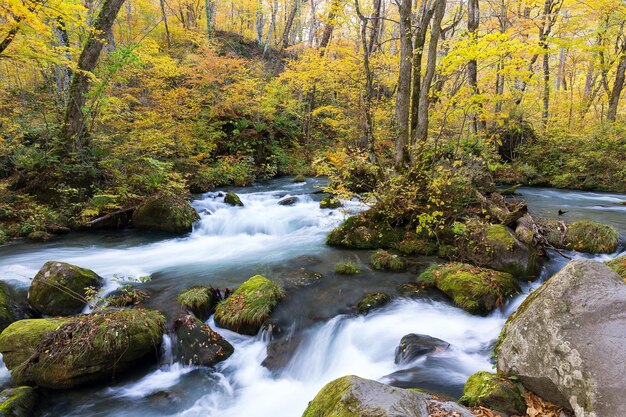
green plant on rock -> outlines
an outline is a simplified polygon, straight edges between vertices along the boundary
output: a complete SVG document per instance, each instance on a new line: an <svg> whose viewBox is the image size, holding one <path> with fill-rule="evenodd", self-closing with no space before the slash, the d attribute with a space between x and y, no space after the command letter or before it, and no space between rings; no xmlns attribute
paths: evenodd
<svg viewBox="0 0 626 417"><path fill-rule="evenodd" d="M336 265L335 267L335 271L337 274L344 275L354 275L358 274L362 272L360 268L357 265L357 264L351 261L344 261L346 262L341 262Z"/></svg>
<svg viewBox="0 0 626 417"><path fill-rule="evenodd" d="M398 272L402 271L406 269L406 264L404 260L397 255L388 252L384 250L378 250L371 255L370 262L373 268L377 270L387 270L391 271Z"/></svg>
<svg viewBox="0 0 626 417"><path fill-rule="evenodd" d="M382 292L375 292L368 294L364 295L357 305L357 310L359 314L366 314L372 310L381 307L385 305L391 301L391 297L387 294Z"/></svg>
<svg viewBox="0 0 626 417"><path fill-rule="evenodd" d="M177 298L182 307L192 312L195 316L203 321L207 320L214 311L216 305L221 299L219 291L211 286L200 286L196 287L193 287L180 293Z"/></svg>
<svg viewBox="0 0 626 417"><path fill-rule="evenodd" d="M626 283L626 255L612 260L606 263L608 267L615 271L615 272L623 278Z"/></svg>
<svg viewBox="0 0 626 417"><path fill-rule="evenodd" d="M616 229L610 226L598 223L587 221L579 221L569 225L564 239L564 243L567 249L588 253L610 253L616 250L619 243L619 234Z"/></svg>
<svg viewBox="0 0 626 417"><path fill-rule="evenodd" d="M465 385L464 384L463 395L459 401L463 404L472 407L483 407L512 415L521 415L525 413L526 409L526 405L522 395L522 389L520 385L507 378L483 371L481 371L470 376Z"/></svg>

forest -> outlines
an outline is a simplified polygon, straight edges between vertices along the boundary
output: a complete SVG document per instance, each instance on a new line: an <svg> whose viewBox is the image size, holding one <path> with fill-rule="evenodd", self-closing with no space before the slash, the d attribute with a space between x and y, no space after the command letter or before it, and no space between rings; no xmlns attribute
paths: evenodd
<svg viewBox="0 0 626 417"><path fill-rule="evenodd" d="M1 414L25 416L336 416L623 417L625 377L609 365L625 353L610 340L623 337L626 269L626 2L617 0L0 0L0 292Z"/></svg>

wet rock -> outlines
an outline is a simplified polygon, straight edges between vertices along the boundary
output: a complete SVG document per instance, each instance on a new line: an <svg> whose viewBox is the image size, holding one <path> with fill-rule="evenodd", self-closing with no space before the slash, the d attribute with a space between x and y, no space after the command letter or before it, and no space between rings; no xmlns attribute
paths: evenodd
<svg viewBox="0 0 626 417"><path fill-rule="evenodd" d="M149 293L145 290L133 288L126 288L115 291L104 299L105 304L107 307L120 308L137 306L148 300L150 297Z"/></svg>
<svg viewBox="0 0 626 417"><path fill-rule="evenodd" d="M549 230L546 236L549 243L557 248L577 251L587 253L610 253L615 251L619 243L619 234L616 229L610 226L599 223L588 221L578 221L567 225L563 222L549 222L545 225Z"/></svg>
<svg viewBox="0 0 626 417"><path fill-rule="evenodd" d="M354 275L358 274L362 272L361 270L356 263L348 261L344 262L342 262L338 263L335 267L335 273L339 274L340 275Z"/></svg>
<svg viewBox="0 0 626 417"><path fill-rule="evenodd" d="M277 203L279 205L285 206L289 206L294 205L299 202L299 198L296 196L288 196L280 199Z"/></svg>
<svg viewBox="0 0 626 417"><path fill-rule="evenodd" d="M382 250L378 250L372 254L370 259L370 263L374 269L379 270L387 270L397 272L404 271L406 268L406 264L404 260L397 255L393 254L381 249Z"/></svg>
<svg viewBox="0 0 626 417"><path fill-rule="evenodd" d="M438 248L437 243L417 236L417 234L408 232L404 235L403 239L391 246L405 255L420 255L427 256L436 253Z"/></svg>
<svg viewBox="0 0 626 417"><path fill-rule="evenodd" d="M334 246L361 249L388 249L393 247L397 242L401 241L404 235L404 230L392 228L371 218L369 213L365 212L356 215L349 218L341 225L330 232L327 237L326 243L330 246Z"/></svg>
<svg viewBox="0 0 626 417"><path fill-rule="evenodd" d="M135 368L143 361L156 362L165 324L165 318L158 312L140 309L128 309L66 318L56 318L23 320L13 323L0 334L0 351L14 381L19 384L40 386L55 389L65 389L110 379L128 369Z"/></svg>
<svg viewBox="0 0 626 417"><path fill-rule="evenodd" d="M113 212L85 223L82 227L93 230L102 230L121 229L126 227L130 224L133 214L137 207L132 207Z"/></svg>
<svg viewBox="0 0 626 417"><path fill-rule="evenodd" d="M522 185L523 184L518 184L508 188L501 191L500 192L499 194L503 196L510 196L515 195L517 191Z"/></svg>
<svg viewBox="0 0 626 417"><path fill-rule="evenodd" d="M626 286L622 278L604 264L588 260L577 260L570 263L531 294L508 320L499 338L495 349L498 371L517 376L525 387L547 400L573 410L577 417L620 417L626 414L626 397L624 393L624 369L609 358L626 358L626 346L623 342L626 331Z"/></svg>
<svg viewBox="0 0 626 417"><path fill-rule="evenodd" d="M357 305L357 310L359 314L366 314L373 310L381 307L385 305L391 301L391 297L387 294L382 292L374 292L363 296Z"/></svg>
<svg viewBox="0 0 626 417"><path fill-rule="evenodd" d="M20 305L17 294L7 283L0 281L0 332L12 323L19 319L23 314L24 307Z"/></svg>
<svg viewBox="0 0 626 417"><path fill-rule="evenodd" d="M323 209L334 209L338 208L343 207L343 203L336 197L328 195L330 196L327 196L323 197L320 203L320 208Z"/></svg>
<svg viewBox="0 0 626 417"><path fill-rule="evenodd" d="M55 316L65 316L79 314L87 303L87 287L98 291L103 284L103 279L91 270L62 262L51 261L45 264L33 279L29 289L28 301L35 310L44 315Z"/></svg>
<svg viewBox="0 0 626 417"><path fill-rule="evenodd" d="M232 192L228 192L224 197L224 203L225 203L232 206L243 206L243 204L241 201L240 197L236 194Z"/></svg>
<svg viewBox="0 0 626 417"><path fill-rule="evenodd" d="M612 260L607 262L606 265L614 271L619 275L626 281L626 255L625 255Z"/></svg>
<svg viewBox="0 0 626 417"><path fill-rule="evenodd" d="M262 365L270 370L275 371L282 369L287 365L300 345L302 338L300 334L296 332L296 334L283 337L273 340L267 345L267 357L263 360Z"/></svg>
<svg viewBox="0 0 626 417"><path fill-rule="evenodd" d="M213 366L231 356L234 351L233 346L215 331L192 315L183 315L176 320L173 327L177 337L176 353L180 362L186 365L201 366Z"/></svg>
<svg viewBox="0 0 626 417"><path fill-rule="evenodd" d="M522 396L522 389L521 384L516 383L507 378L483 371L470 376L464 387L463 396L459 401L463 404L472 407L484 407L490 409L504 417L516 415L524 415L526 411L526 404Z"/></svg>
<svg viewBox="0 0 626 417"><path fill-rule="evenodd" d="M374 381L368 380L355 376L346 376L328 383L309 404L301 417L363 417L367 416L386 417L427 417L431 415L454 415L460 417L469 417L473 416L467 409L453 402L436 400L432 396L405 389L396 388Z"/></svg>
<svg viewBox="0 0 626 417"><path fill-rule="evenodd" d="M191 207L187 201L169 198L153 198L145 202L133 213L132 220L135 227L142 230L157 231L165 232L175 234L183 234L191 232L193 227L193 223L200 219L198 213Z"/></svg>
<svg viewBox="0 0 626 417"><path fill-rule="evenodd" d="M280 278L287 286L294 287L304 287L316 283L324 278L324 275L320 273L312 271L308 271L302 268L294 270L285 271L280 274Z"/></svg>
<svg viewBox="0 0 626 417"><path fill-rule="evenodd" d="M429 354L438 353L447 350L450 344L440 339L425 335L412 333L402 337L400 343L395 352L395 364L402 364L411 362L417 358Z"/></svg>
<svg viewBox="0 0 626 417"><path fill-rule="evenodd" d="M219 303L216 309L214 317L215 322L218 326L226 328L241 334L252 335L256 335L265 321L268 319L272 311L284 297L284 291L279 285L260 275L256 275L243 283L231 296Z"/></svg>
<svg viewBox="0 0 626 417"><path fill-rule="evenodd" d="M209 286L200 286L196 287L193 287L180 293L177 298L177 300L181 305L181 306L189 311L202 321L206 321L215 310L216 305L222 300L222 297L219 290Z"/></svg>
<svg viewBox="0 0 626 417"><path fill-rule="evenodd" d="M460 263L450 263L441 265L433 265L425 271L418 277L418 281L424 285L433 285L451 298L456 305L473 314L485 314L502 305L509 298L521 292L519 284L513 276L507 273Z"/></svg>
<svg viewBox="0 0 626 417"><path fill-rule="evenodd" d="M304 175L298 174L300 175L296 175L293 180L294 183L302 183L306 182L306 179Z"/></svg>
<svg viewBox="0 0 626 417"><path fill-rule="evenodd" d="M0 416L5 417L30 417L34 413L37 401L37 393L32 387L23 386L3 390L0 394Z"/></svg>

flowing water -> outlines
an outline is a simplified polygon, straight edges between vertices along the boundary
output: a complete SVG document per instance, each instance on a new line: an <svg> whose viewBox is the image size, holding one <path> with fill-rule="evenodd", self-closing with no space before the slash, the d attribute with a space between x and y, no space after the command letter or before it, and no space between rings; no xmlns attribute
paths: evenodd
<svg viewBox="0 0 626 417"><path fill-rule="evenodd" d="M344 218L366 208L358 202L346 202L346 209L320 210L320 195L315 193L324 180L308 178L307 183L295 184L288 179L281 179L237 190L245 207L225 206L222 193L206 193L192 202L202 217L190 235L178 238L132 231L68 235L47 243L21 243L0 247L0 278L24 289L44 262L52 260L64 261L92 269L108 281L104 293L112 291L129 277L151 276L151 280L139 285L152 294L148 305L163 310L171 321L180 311L175 299L179 291L200 283L221 287L235 287L253 274L262 273L283 283L289 296L276 312L273 332L298 342L278 356L280 366L263 367L271 337L267 330L256 337L244 336L216 327L211 318L208 323L234 345L236 353L213 369L184 366L174 361L171 336L163 336L161 364L149 369L138 369L110 384L66 392L44 391L40 408L40 416L252 416L256 417L299 416L320 388L337 377L353 374L403 387L418 387L457 398L467 377L478 370L493 370L489 349L508 316L521 302L526 294L568 262L556 254L544 266L539 281L523 285L525 294L509 302L505 309L485 317L471 316L437 296L414 298L399 297L385 307L362 317L353 314L355 302L365 293L380 290L399 296L399 285L409 281L434 259L419 258L406 273L381 273L367 267L368 251L337 250L324 245L325 235ZM523 188L518 191L527 199L532 214L556 218L558 209L567 211L563 220L591 219L614 225L626 237L626 207L616 203L626 200L626 195ZM450 342L448 351L401 365L394 364L394 351L403 335L420 332ZM347 259L357 262L365 273L354 277L335 276L334 264ZM285 194L299 197L293 207L276 204ZM0 385L10 386L10 378L5 367L0 370ZM595 256L604 261L618 254Z"/></svg>

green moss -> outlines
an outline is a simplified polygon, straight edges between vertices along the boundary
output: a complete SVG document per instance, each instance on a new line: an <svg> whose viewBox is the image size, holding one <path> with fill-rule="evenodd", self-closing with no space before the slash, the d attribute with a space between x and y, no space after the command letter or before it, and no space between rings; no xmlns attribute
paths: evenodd
<svg viewBox="0 0 626 417"><path fill-rule="evenodd" d="M401 259L398 255L392 254L382 249L378 250L371 255L370 262L373 268L377 270L388 270L397 272L402 271L406 269L406 264L402 258Z"/></svg>
<svg viewBox="0 0 626 417"><path fill-rule="evenodd" d="M438 248L436 243L429 240L417 237L415 234L411 234L400 241L393 245L393 248L406 255L422 255L427 256L436 253Z"/></svg>
<svg viewBox="0 0 626 417"><path fill-rule="evenodd" d="M13 290L4 282L0 282L0 331L4 330L7 326L14 322L17 318L17 315L15 311L15 299L14 301L15 294Z"/></svg>
<svg viewBox="0 0 626 417"><path fill-rule="evenodd" d="M625 283L626 281L626 256L622 256L622 257L617 258L610 261L606 263L607 266L613 270L624 279Z"/></svg>
<svg viewBox="0 0 626 417"><path fill-rule="evenodd" d="M301 183L306 182L306 179L304 175L300 174L298 175L296 175L293 180L294 183Z"/></svg>
<svg viewBox="0 0 626 417"><path fill-rule="evenodd" d="M343 207L343 203L337 198L333 196L324 196L320 203L320 208L323 209L337 209L335 208Z"/></svg>
<svg viewBox="0 0 626 417"><path fill-rule="evenodd" d="M349 393L351 386L351 376L345 376L329 383L320 390L313 400L309 404L301 417L361 417L357 409L350 407L350 403L355 401L350 401L345 395Z"/></svg>
<svg viewBox="0 0 626 417"><path fill-rule="evenodd" d="M387 249L392 248L397 242L401 241L404 235L404 230L391 227L383 223L370 218L370 214L366 212L348 218L344 223L330 232L327 237L326 245L362 249L376 249L380 248Z"/></svg>
<svg viewBox="0 0 626 417"><path fill-rule="evenodd" d="M616 229L610 226L594 222L586 221L578 221L568 226L567 232L565 236L564 243L567 249L588 253L610 253L616 250L619 242L619 234Z"/></svg>
<svg viewBox="0 0 626 417"><path fill-rule="evenodd" d="M442 265L432 266L418 276L418 281L426 285L433 284L452 299L456 305L471 313L478 314L484 314L503 304L507 298L517 294L521 291L519 284L510 274L473 266L468 264L450 263Z"/></svg>
<svg viewBox="0 0 626 417"><path fill-rule="evenodd" d="M519 386L508 379L484 371L471 375L464 386L463 395L459 401L463 404L472 407L477 407L481 406L509 414L523 414L526 410L526 405L522 397Z"/></svg>
<svg viewBox="0 0 626 417"><path fill-rule="evenodd" d="M216 305L219 301L219 294L216 289L210 287L194 287L182 292L178 295L177 300L184 308L192 312L197 317L203 321L207 320L214 311Z"/></svg>
<svg viewBox="0 0 626 417"><path fill-rule="evenodd" d="M131 288L132 289L125 289L113 295L106 297L105 301L107 307L113 307L118 308L129 307L138 305L142 303L150 298L149 294L145 291Z"/></svg>
<svg viewBox="0 0 626 417"><path fill-rule="evenodd" d="M232 206L243 206L243 204L240 199L238 195L232 192L228 192L225 196L224 199L224 203L228 204Z"/></svg>
<svg viewBox="0 0 626 417"><path fill-rule="evenodd" d="M509 231L504 225L495 224L493 225L489 225L486 232L486 239L490 247L497 251L498 250L505 250L510 251L514 247L515 243L515 239Z"/></svg>
<svg viewBox="0 0 626 417"><path fill-rule="evenodd" d="M372 310L383 306L390 302L391 298L388 294L380 292L375 292L373 293L367 294L358 302L357 307L357 311L361 314L366 314Z"/></svg>
<svg viewBox="0 0 626 417"><path fill-rule="evenodd" d="M217 305L215 312L215 321L219 326L227 328L242 334L255 335L259 330L262 325L269 317L271 312L284 296L284 291L279 285L260 275L256 275L245 282L228 298Z"/></svg>
<svg viewBox="0 0 626 417"><path fill-rule="evenodd" d="M32 415L36 404L36 392L32 387L22 386L3 390L0 394L0 416L7 417L20 417Z"/></svg>
<svg viewBox="0 0 626 417"><path fill-rule="evenodd" d="M354 275L358 274L362 272L355 263L350 261L345 261L347 262L342 262L338 263L335 267L335 271L337 274L344 275Z"/></svg>
<svg viewBox="0 0 626 417"><path fill-rule="evenodd" d="M147 201L138 208L133 214L132 220L135 227L145 230L160 231L176 234L184 234L192 231L193 223L199 219L197 212L191 207L187 201L168 198L156 198Z"/></svg>

